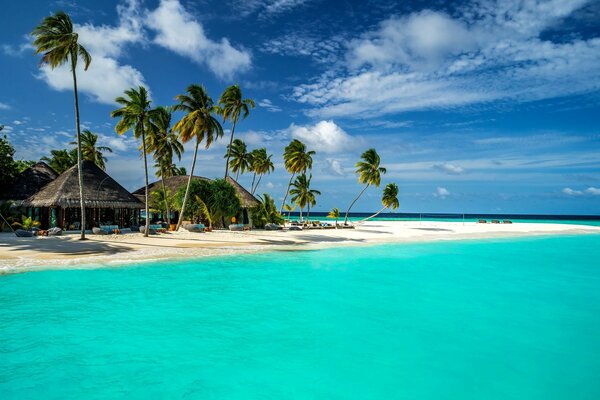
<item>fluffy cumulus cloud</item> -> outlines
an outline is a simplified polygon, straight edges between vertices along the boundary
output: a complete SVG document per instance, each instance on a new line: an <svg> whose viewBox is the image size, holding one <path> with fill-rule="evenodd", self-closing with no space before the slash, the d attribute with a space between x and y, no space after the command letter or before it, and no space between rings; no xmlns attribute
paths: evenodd
<svg viewBox="0 0 600 400"><path fill-rule="evenodd" d="M118 25L114 26L85 24L86 25L76 25L75 29L79 34L80 43L92 54L92 62L86 72L83 68L83 64L80 60L77 67L78 87L81 92L86 94L99 103L113 104L116 97L122 94L124 89L141 85L146 85L142 73L133 66L120 64L119 58L127 46L136 43L143 43L144 37L141 21L140 6L137 1L131 0L126 3L117 7L118 19ZM71 72L69 66L65 65L53 70L47 66L43 66L39 75L51 88L61 91L72 90L73 84Z"/></svg>
<svg viewBox="0 0 600 400"><path fill-rule="evenodd" d="M437 187L435 192L432 194L436 197L438 197L444 199L449 196L450 196L450 194L449 190L443 187Z"/></svg>
<svg viewBox="0 0 600 400"><path fill-rule="evenodd" d="M572 196L579 196L583 195L583 192L579 190L575 190L571 188L567 187L562 190L562 191L565 195Z"/></svg>
<svg viewBox="0 0 600 400"><path fill-rule="evenodd" d="M180 55L187 57L200 64L206 65L217 76L225 79L230 78L236 73L249 69L251 64L251 54L244 49L233 47L227 38L216 41L208 38L201 23L197 21L191 13L186 10L178 0L161 0L158 8L148 13L147 18L148 26L157 33L153 40L155 43Z"/></svg>
<svg viewBox="0 0 600 400"><path fill-rule="evenodd" d="M588 187L585 192L588 194L593 195L600 195L600 188L592 187Z"/></svg>
<svg viewBox="0 0 600 400"><path fill-rule="evenodd" d="M444 163L442 164L434 164L433 168L444 173L454 175L459 175L463 173L465 169L457 165L449 163Z"/></svg>
<svg viewBox="0 0 600 400"><path fill-rule="evenodd" d="M287 128L287 132L292 137L300 140L307 144L309 149L325 153L336 153L344 151L352 150L361 145L362 139L351 136L340 127L332 121L321 121L313 125L304 125L304 126L292 124Z"/></svg>
<svg viewBox="0 0 600 400"><path fill-rule="evenodd" d="M498 100L531 101L596 91L600 85L600 37L565 36L555 42L543 35L590 0L534 2L523 2L515 0L486 0L463 6L452 16L439 11L426 10L399 17L393 17L381 22L378 28L348 42L345 68L327 71L309 83L298 85L292 95L297 101L312 106L311 116L328 117L376 116L406 111L453 107L485 103Z"/></svg>

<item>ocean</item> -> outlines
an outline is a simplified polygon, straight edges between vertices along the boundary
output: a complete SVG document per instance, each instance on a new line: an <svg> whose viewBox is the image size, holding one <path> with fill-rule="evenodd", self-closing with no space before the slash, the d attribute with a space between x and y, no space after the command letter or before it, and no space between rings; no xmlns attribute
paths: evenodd
<svg viewBox="0 0 600 400"><path fill-rule="evenodd" d="M477 240L335 248L311 251L281 251L180 261L163 261L126 267L67 270L49 270L0 276L0 393L2 399L458 399L544 399L599 399L600 391L600 234L509 239Z"/></svg>

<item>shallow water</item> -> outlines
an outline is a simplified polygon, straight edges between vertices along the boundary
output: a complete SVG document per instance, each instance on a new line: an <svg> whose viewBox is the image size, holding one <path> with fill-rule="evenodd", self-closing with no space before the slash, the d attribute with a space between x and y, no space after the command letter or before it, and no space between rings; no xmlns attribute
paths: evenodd
<svg viewBox="0 0 600 400"><path fill-rule="evenodd" d="M166 398L209 399L596 399L600 398L600 235L373 246L301 252L279 252L109 269L47 271L0 276L0 393L2 399Z"/></svg>

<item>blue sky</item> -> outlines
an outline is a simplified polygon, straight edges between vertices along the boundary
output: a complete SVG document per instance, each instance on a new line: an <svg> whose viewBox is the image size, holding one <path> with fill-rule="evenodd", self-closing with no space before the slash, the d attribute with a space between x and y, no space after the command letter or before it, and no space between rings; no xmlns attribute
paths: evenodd
<svg viewBox="0 0 600 400"><path fill-rule="evenodd" d="M388 172L381 183L396 182L400 188L401 212L478 212L600 214L600 2L583 0L561 1L480 0L476 2L406 1L240 0L171 0L69 1L12 1L3 5L4 20L0 29L0 119L20 158L37 159L53 149L66 147L74 135L72 84L69 71L40 68L27 34L47 15L61 9L69 13L94 60L87 72L79 71L82 124L101 136L101 143L116 150L109 155L108 172L131 191L143 185L143 167L131 135L117 136L110 114L116 97L131 86L144 85L150 89L154 105L171 105L190 83L204 84L215 100L228 84L239 83L245 95L257 100L257 107L235 132L252 147L265 146L274 156L276 172L264 178L258 192L268 191L281 200L289 177L282 166L283 146L293 138L301 139L316 151L313 185L323 193L315 210L344 209L359 190L353 166L364 149L376 147ZM200 151L196 173L210 178L223 175L225 138L210 149ZM378 210L381 190L373 188L354 206L356 211ZM190 169L191 151L187 151L180 164ZM249 186L249 173L239 180Z"/></svg>

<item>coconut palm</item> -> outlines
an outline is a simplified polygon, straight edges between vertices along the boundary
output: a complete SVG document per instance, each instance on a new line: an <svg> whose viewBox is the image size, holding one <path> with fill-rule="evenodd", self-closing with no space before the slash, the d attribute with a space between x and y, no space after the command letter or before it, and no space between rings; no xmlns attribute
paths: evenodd
<svg viewBox="0 0 600 400"><path fill-rule="evenodd" d="M194 172L199 144L203 141L205 142L205 148L208 149L216 139L223 136L223 130L221 125L217 119L213 116L219 109L215 106L212 99L208 94L203 86L193 84L187 87L187 94L182 94L175 97L179 102L173 109L187 113L174 127L172 130L178 133L181 140L185 143L195 138L196 140L192 164L185 193L182 204L180 215L185 215L185 209L189 193L190 186ZM183 218L179 218L176 230L180 228Z"/></svg>
<svg viewBox="0 0 600 400"><path fill-rule="evenodd" d="M306 150L306 145L297 139L293 139L284 150L284 165L287 171L292 174L280 209L280 214L287 198L295 175L299 173L305 173L308 169L312 169L312 157L316 152Z"/></svg>
<svg viewBox="0 0 600 400"><path fill-rule="evenodd" d="M49 166L53 168L58 174L60 174L72 167L77 165L77 150L75 149L69 150L64 149L60 150L51 150L50 157L46 156L42 157L41 160L47 162Z"/></svg>
<svg viewBox="0 0 600 400"><path fill-rule="evenodd" d="M229 165L232 172L236 173L236 181L238 180L240 172L243 173L251 168L251 155L247 151L247 147L245 143L240 139L235 139L232 144L228 146L227 152L224 158L230 158Z"/></svg>
<svg viewBox="0 0 600 400"><path fill-rule="evenodd" d="M313 175L307 177L305 173L301 173L303 174L297 176L295 181L292 184L292 189L289 191L292 196L291 200L299 206L300 210L300 221L302 221L302 212L304 207L308 207L307 219L309 217L310 207L316 205L316 196L321 194L319 190L310 189L310 183Z"/></svg>
<svg viewBox="0 0 600 400"><path fill-rule="evenodd" d="M327 216L329 218L335 219L335 226L337 229L338 224L338 220L340 215L340 211L339 208L333 208L329 213Z"/></svg>
<svg viewBox="0 0 600 400"><path fill-rule="evenodd" d="M120 136L129 130L133 131L134 137L142 140L141 149L143 155L145 180L145 212L146 218L144 237L148 237L150 217L149 216L149 204L147 150L146 136L148 128L150 124L149 120L150 106L151 102L148 96L148 90L142 86L137 89L131 88L124 92L125 96L118 97L115 101L123 107L115 110L110 114L114 118L121 118L114 129Z"/></svg>
<svg viewBox="0 0 600 400"><path fill-rule="evenodd" d="M90 161L97 165L100 169L105 170L106 168L106 163L107 159L102 152L107 152L112 153L112 149L107 146L97 146L98 136L87 129L82 131L81 138L81 146L83 159ZM71 145L76 145L78 142L70 142Z"/></svg>
<svg viewBox="0 0 600 400"><path fill-rule="evenodd" d="M153 157L155 161L154 167L156 168L156 176L161 178L161 184L163 193L166 198L167 190L165 184L165 177L176 175L176 168L172 158L175 156L180 160L184 149L176 134L172 132L171 127L172 114L170 109L160 106L149 112L148 140L147 145L148 151L153 153ZM167 222L170 226L170 201L165 203L166 209L166 216Z"/></svg>
<svg viewBox="0 0 600 400"><path fill-rule="evenodd" d="M382 202L383 208L371 216L362 220L363 222L375 217L385 210L389 208L396 210L399 206L399 201L397 197L399 192L398 186L394 182L386 185L383 192L382 197Z"/></svg>
<svg viewBox="0 0 600 400"><path fill-rule="evenodd" d="M381 174L385 174L387 170L380 166L380 157L374 148L370 148L361 155L361 160L356 163L356 172L359 176L358 180L360 184L365 184L365 186L356 198L352 202L346 211L344 224L347 224L348 220L348 215L352 207L370 185L374 185L379 188L381 180Z"/></svg>
<svg viewBox="0 0 600 400"><path fill-rule="evenodd" d="M240 88L237 84L227 87L220 97L219 101L220 111L224 121L228 120L232 122L232 127L228 149L232 147L235 129L241 115L242 119L244 119L249 115L250 109L255 107L255 102L251 99L243 99L242 93ZM225 174L225 178L228 176L230 156L233 155L228 152L227 156Z"/></svg>
<svg viewBox="0 0 600 400"><path fill-rule="evenodd" d="M274 171L274 165L271 159L272 155L267 155L266 148L254 149L250 154L251 155L250 160L251 165L250 170L254 172L251 188L251 192L253 195L256 191L264 174L268 174ZM257 174L259 178L255 186L255 181Z"/></svg>
<svg viewBox="0 0 600 400"><path fill-rule="evenodd" d="M290 220L291 216L291 212L292 212L297 208L297 204L285 204L284 206L284 210L288 212L288 220Z"/></svg>
<svg viewBox="0 0 600 400"><path fill-rule="evenodd" d="M82 156L80 123L77 82L76 70L79 56L83 60L83 70L86 71L91 63L92 57L84 47L78 43L78 35L73 29L73 25L69 16L63 12L59 12L46 18L33 30L32 35L36 38L33 43L36 50L36 54L43 53L41 63L47 65L52 69L54 69L70 61L73 83L76 130L78 175L81 213L81 240L85 240L85 216L84 193L82 169Z"/></svg>

